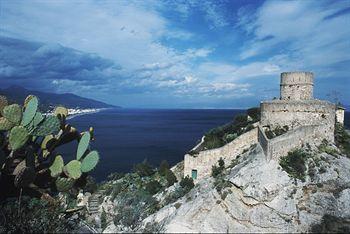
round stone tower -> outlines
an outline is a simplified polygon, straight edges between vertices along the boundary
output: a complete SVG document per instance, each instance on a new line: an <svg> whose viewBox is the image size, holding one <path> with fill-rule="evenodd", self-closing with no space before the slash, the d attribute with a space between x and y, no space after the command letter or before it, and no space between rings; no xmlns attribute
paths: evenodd
<svg viewBox="0 0 350 234"><path fill-rule="evenodd" d="M314 76L312 72L283 72L282 74L281 72L280 91L280 98L283 100L308 100L313 99L313 82Z"/></svg>

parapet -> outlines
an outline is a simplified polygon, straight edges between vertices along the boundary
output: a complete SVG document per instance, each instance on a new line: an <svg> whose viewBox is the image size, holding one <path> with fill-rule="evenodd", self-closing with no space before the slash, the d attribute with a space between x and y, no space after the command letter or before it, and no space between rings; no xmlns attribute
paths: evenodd
<svg viewBox="0 0 350 234"><path fill-rule="evenodd" d="M312 72L283 72L282 74L281 72L280 89L280 98L283 100L308 100L313 99L313 90L314 76Z"/></svg>

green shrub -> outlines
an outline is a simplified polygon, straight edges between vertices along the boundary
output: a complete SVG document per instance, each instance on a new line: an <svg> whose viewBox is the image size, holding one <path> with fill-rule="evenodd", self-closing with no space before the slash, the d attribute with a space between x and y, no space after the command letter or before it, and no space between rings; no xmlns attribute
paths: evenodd
<svg viewBox="0 0 350 234"><path fill-rule="evenodd" d="M260 120L260 108L258 107L252 107L254 108L250 108L247 110L247 114L252 118L254 122L256 122Z"/></svg>
<svg viewBox="0 0 350 234"><path fill-rule="evenodd" d="M342 125L338 123L336 126L335 131L335 140L338 147L342 152L344 154L348 157L350 157L350 136Z"/></svg>
<svg viewBox="0 0 350 234"><path fill-rule="evenodd" d="M166 172L168 171L170 167L168 162L165 160L163 160L160 164L159 170L159 174L163 176L165 176Z"/></svg>
<svg viewBox="0 0 350 234"><path fill-rule="evenodd" d="M292 151L288 152L288 155L280 158L279 164L291 177L302 180L303 181L305 180L306 168L305 164L306 158L310 156L310 154L306 152L301 149L299 149Z"/></svg>
<svg viewBox="0 0 350 234"><path fill-rule="evenodd" d="M101 218L100 217L101 221L101 227L103 231L107 226L107 216L105 211L103 207L102 209Z"/></svg>
<svg viewBox="0 0 350 234"><path fill-rule="evenodd" d="M321 222L316 224L313 224L310 231L313 233L349 233L350 231L350 224L346 219L327 214L325 214L322 218Z"/></svg>
<svg viewBox="0 0 350 234"><path fill-rule="evenodd" d="M173 184L177 182L177 179L175 175L172 171L168 169L167 171L166 169L165 176L167 181L167 185L168 187L173 185Z"/></svg>
<svg viewBox="0 0 350 234"><path fill-rule="evenodd" d="M138 175L142 177L149 176L153 175L155 172L151 165L147 162L147 160L142 161L144 162L135 165L134 168L134 172L138 174Z"/></svg>
<svg viewBox="0 0 350 234"><path fill-rule="evenodd" d="M193 179L188 176L184 177L180 182L180 186L186 191L186 193L191 190L194 186L194 184Z"/></svg>
<svg viewBox="0 0 350 234"><path fill-rule="evenodd" d="M218 166L214 165L212 167L212 175L214 178L220 175L221 173L222 175L222 173L225 168L225 164L223 159L221 157L218 161Z"/></svg>
<svg viewBox="0 0 350 234"><path fill-rule="evenodd" d="M61 213L64 209L57 203L52 204L44 200L23 196L19 207L18 199L7 199L0 207L0 232L3 233L65 233L73 230L73 227L69 224L67 220L61 217ZM1 220L4 218L5 216L5 220Z"/></svg>
<svg viewBox="0 0 350 234"><path fill-rule="evenodd" d="M162 189L162 185L157 181L155 180L151 180L153 181L148 182L145 187L146 187L146 191L148 192L152 195L156 194L157 193Z"/></svg>

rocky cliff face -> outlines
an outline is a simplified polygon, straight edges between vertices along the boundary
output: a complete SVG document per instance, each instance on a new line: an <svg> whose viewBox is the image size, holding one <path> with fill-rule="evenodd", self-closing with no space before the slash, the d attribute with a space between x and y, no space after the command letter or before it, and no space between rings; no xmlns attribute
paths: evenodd
<svg viewBox="0 0 350 234"><path fill-rule="evenodd" d="M242 155L235 165L227 169L223 177L226 185L218 191L218 182L212 177L204 179L198 184L186 195L177 201L164 207L154 214L146 218L143 222L143 228L153 231L176 232L298 232L331 230L336 231L350 231L350 159L337 153L337 149L333 146L333 155L321 152L317 149L310 150L310 157L306 159L306 173L304 182L293 178L281 168L277 160L266 161L259 145L256 148Z"/></svg>

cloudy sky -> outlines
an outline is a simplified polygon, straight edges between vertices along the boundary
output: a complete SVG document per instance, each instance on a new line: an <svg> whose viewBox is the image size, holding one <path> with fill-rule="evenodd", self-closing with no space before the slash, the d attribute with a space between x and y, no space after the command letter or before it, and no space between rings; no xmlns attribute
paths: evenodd
<svg viewBox="0 0 350 234"><path fill-rule="evenodd" d="M350 1L303 1L215 0L157 1L147 0L143 1L53 0L32 1L0 0L0 86L5 87L16 84L32 89L62 93L68 92L127 107L172 108L239 108L257 105L261 99L270 99L279 95L279 74L284 71L302 70L313 71L316 77L315 97L327 99L329 93L336 92L343 103L350 105Z"/></svg>

